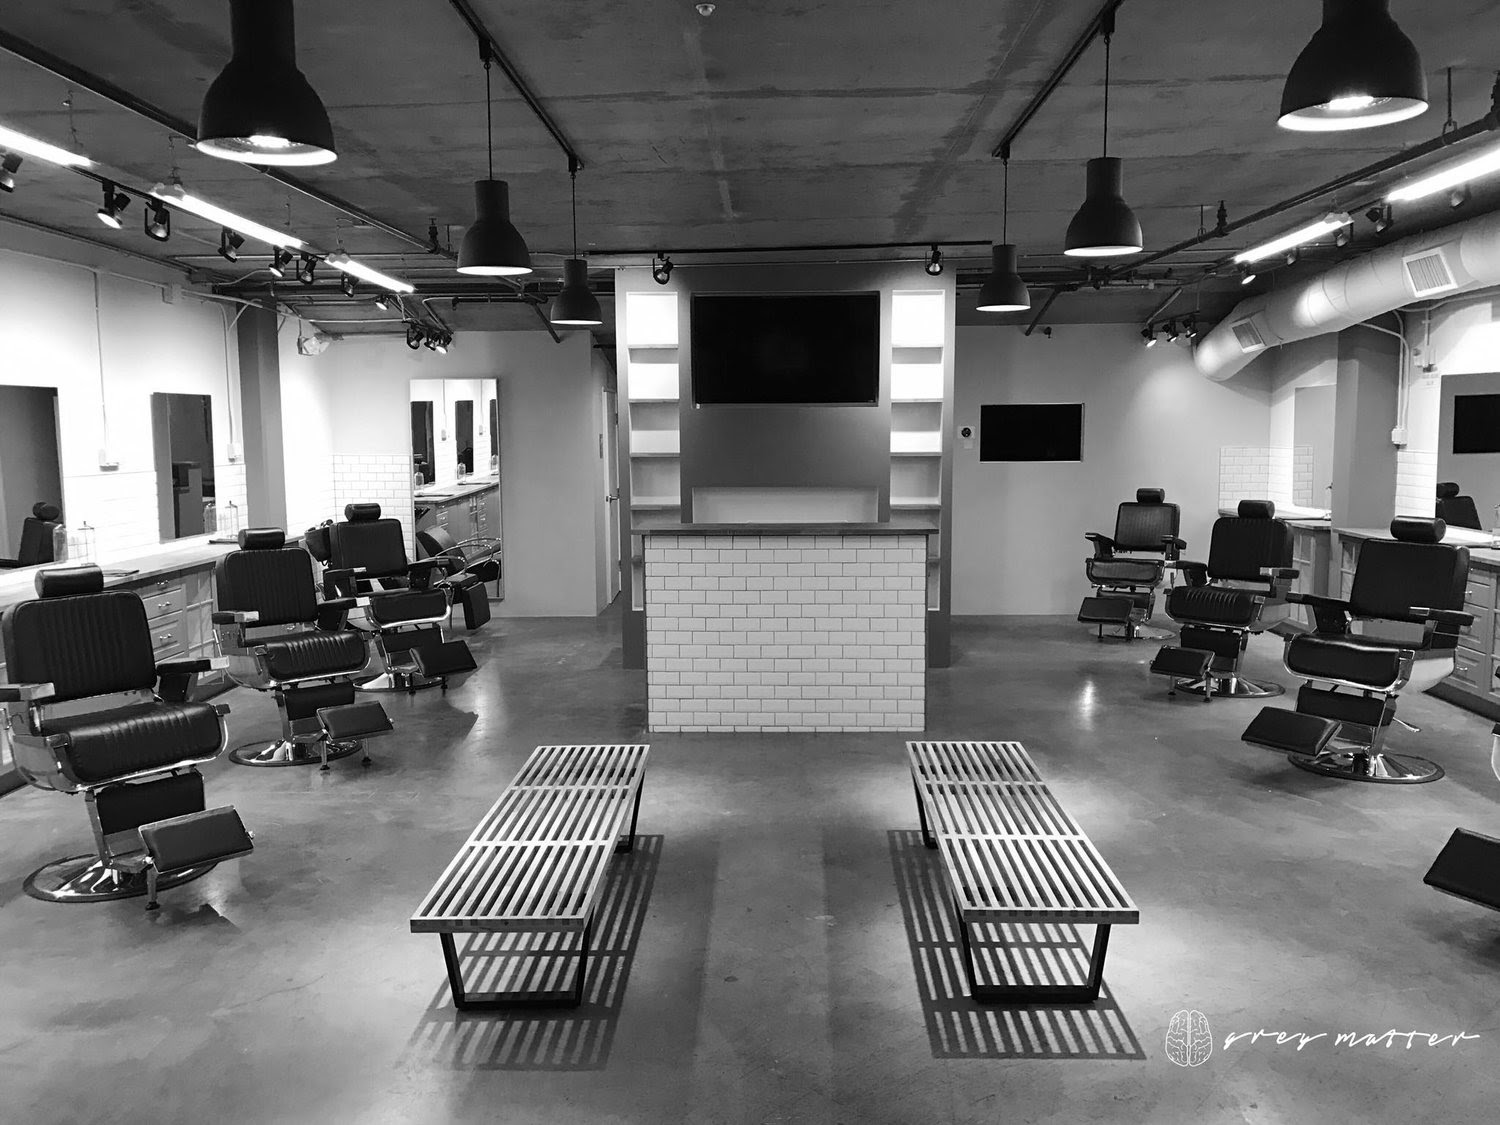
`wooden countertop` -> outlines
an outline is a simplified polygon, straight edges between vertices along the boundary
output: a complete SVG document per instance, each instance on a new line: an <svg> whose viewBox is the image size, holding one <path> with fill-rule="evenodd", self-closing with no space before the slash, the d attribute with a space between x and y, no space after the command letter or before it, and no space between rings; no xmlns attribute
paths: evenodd
<svg viewBox="0 0 1500 1125"><path fill-rule="evenodd" d="M471 479L463 483L456 482L450 485L441 485L425 486L422 491L414 492L414 500L439 505L455 502L498 487L500 480L496 477L487 477L476 481Z"/></svg>
<svg viewBox="0 0 1500 1125"><path fill-rule="evenodd" d="M903 526L884 523L764 523L729 524L694 523L652 526L635 529L646 536L657 534L674 536L681 535L846 535L855 536L936 534L937 528Z"/></svg>
<svg viewBox="0 0 1500 1125"><path fill-rule="evenodd" d="M1494 543L1495 538L1487 533L1470 529L1450 527L1444 537L1443 543L1469 547L1471 563L1481 564L1487 569L1500 569L1500 550L1488 545ZM1389 528L1336 528L1339 535L1356 539L1390 539Z"/></svg>
<svg viewBox="0 0 1500 1125"><path fill-rule="evenodd" d="M105 571L105 586L110 587L136 584L211 565L224 555L237 548L231 544L209 544L201 537L185 543L165 544L153 550L98 560ZM0 571L0 609L35 598L35 579L38 571L71 564L65 563Z"/></svg>

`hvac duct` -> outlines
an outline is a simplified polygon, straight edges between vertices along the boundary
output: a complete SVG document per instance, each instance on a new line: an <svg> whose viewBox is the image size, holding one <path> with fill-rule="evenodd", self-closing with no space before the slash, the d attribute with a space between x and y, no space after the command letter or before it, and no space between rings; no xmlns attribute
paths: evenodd
<svg viewBox="0 0 1500 1125"><path fill-rule="evenodd" d="M1466 222L1401 240L1272 293L1247 298L1199 341L1194 358L1201 373L1216 382L1229 379L1266 348L1345 329L1423 298L1500 285L1500 211Z"/></svg>

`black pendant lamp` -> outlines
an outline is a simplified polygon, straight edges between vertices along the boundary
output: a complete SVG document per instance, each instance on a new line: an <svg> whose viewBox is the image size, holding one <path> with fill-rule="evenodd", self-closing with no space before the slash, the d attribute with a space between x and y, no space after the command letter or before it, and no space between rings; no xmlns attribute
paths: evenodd
<svg viewBox="0 0 1500 1125"><path fill-rule="evenodd" d="M1086 198L1070 223L1065 236L1065 255L1090 258L1118 256L1140 252L1144 244L1140 223L1122 197L1123 169L1121 159L1107 156L1109 90L1110 84L1110 47L1114 26L1114 13L1112 9L1104 15L1101 25L1105 44L1104 125L1103 155L1088 160L1086 171Z"/></svg>
<svg viewBox="0 0 1500 1125"><path fill-rule="evenodd" d="M1004 173L1002 225L1002 243L992 245L992 268L982 285L976 307L979 312L1008 312L1023 311L1030 308L1029 291L1016 269L1017 257L1016 246L1008 242L1008 149L1003 158Z"/></svg>
<svg viewBox="0 0 1500 1125"><path fill-rule="evenodd" d="M336 160L333 132L324 105L296 65L292 0L231 0L232 57L208 89L200 109L196 148L211 156L247 163L286 166L323 164Z"/></svg>
<svg viewBox="0 0 1500 1125"><path fill-rule="evenodd" d="M1416 117L1428 108L1426 81L1418 51L1389 15L1389 0L1323 0L1323 23L1296 59L1284 85L1278 126L1295 131L1341 131L1375 127Z"/></svg>
<svg viewBox="0 0 1500 1125"><path fill-rule="evenodd" d="M584 327L603 324L600 306L587 281L587 261L578 257L577 240L576 195L577 158L569 155L569 164L572 192L573 257L563 262L564 285L552 302L549 315L550 323L557 326Z"/></svg>
<svg viewBox="0 0 1500 1125"><path fill-rule="evenodd" d="M465 274L499 276L517 276L532 273L532 267L528 249L521 235L510 221L507 183L493 178L492 112L490 88L491 57L487 43L481 43L486 85L487 144L489 178L475 182L476 219L463 236L456 271Z"/></svg>

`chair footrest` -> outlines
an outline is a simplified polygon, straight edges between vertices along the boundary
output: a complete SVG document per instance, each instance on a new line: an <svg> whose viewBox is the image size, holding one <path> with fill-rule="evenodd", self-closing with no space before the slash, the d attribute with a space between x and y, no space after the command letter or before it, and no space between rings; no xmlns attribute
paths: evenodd
<svg viewBox="0 0 1500 1125"><path fill-rule="evenodd" d="M1077 621L1085 623L1122 624L1128 622L1134 609L1134 605L1131 599L1124 597L1095 596L1084 599L1079 611Z"/></svg>
<svg viewBox="0 0 1500 1125"><path fill-rule="evenodd" d="M331 742L343 742L374 737L392 732L393 726L388 716L379 702L371 700L331 707L321 708L316 713L319 722Z"/></svg>
<svg viewBox="0 0 1500 1125"><path fill-rule="evenodd" d="M1492 909L1500 909L1500 840L1462 829L1456 829L1424 877L1422 882L1441 891Z"/></svg>
<svg viewBox="0 0 1500 1125"><path fill-rule="evenodd" d="M1177 679L1201 679L1207 677L1214 654L1203 650L1168 645L1161 648L1149 666L1150 671L1157 674L1170 676Z"/></svg>
<svg viewBox="0 0 1500 1125"><path fill-rule="evenodd" d="M1282 751L1307 755L1320 753L1341 725L1334 721L1281 708L1266 707L1262 709L1241 736L1243 741Z"/></svg>
<svg viewBox="0 0 1500 1125"><path fill-rule="evenodd" d="M422 674L432 678L477 670L477 665L466 643L460 639L412 648L411 654Z"/></svg>
<svg viewBox="0 0 1500 1125"><path fill-rule="evenodd" d="M253 850L253 843L236 810L230 805L150 823L139 828L140 836L158 873L165 874L245 854Z"/></svg>

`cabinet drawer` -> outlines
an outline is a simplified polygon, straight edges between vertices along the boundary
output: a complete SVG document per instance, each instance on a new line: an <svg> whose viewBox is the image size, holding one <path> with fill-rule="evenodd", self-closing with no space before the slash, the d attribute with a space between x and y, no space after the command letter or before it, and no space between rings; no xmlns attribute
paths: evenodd
<svg viewBox="0 0 1500 1125"><path fill-rule="evenodd" d="M146 608L148 619L154 622L158 619L181 612L186 603L186 594L183 584L177 583L159 591L154 588L144 588L138 591Z"/></svg>
<svg viewBox="0 0 1500 1125"><path fill-rule="evenodd" d="M1464 601L1488 609L1495 606L1493 586L1486 582L1478 581L1472 572L1468 579L1464 595Z"/></svg>
<svg viewBox="0 0 1500 1125"><path fill-rule="evenodd" d="M154 656L158 661L184 651L186 642L182 617L180 613L162 617L151 621L150 626Z"/></svg>
<svg viewBox="0 0 1500 1125"><path fill-rule="evenodd" d="M1455 651L1455 668L1450 678L1464 685L1481 691L1488 690L1490 675L1490 656L1459 646Z"/></svg>
<svg viewBox="0 0 1500 1125"><path fill-rule="evenodd" d="M1487 606L1466 601L1463 607L1464 612L1472 614L1474 618L1472 624L1463 628L1461 632L1465 644L1480 651L1489 651L1493 637L1493 611Z"/></svg>

